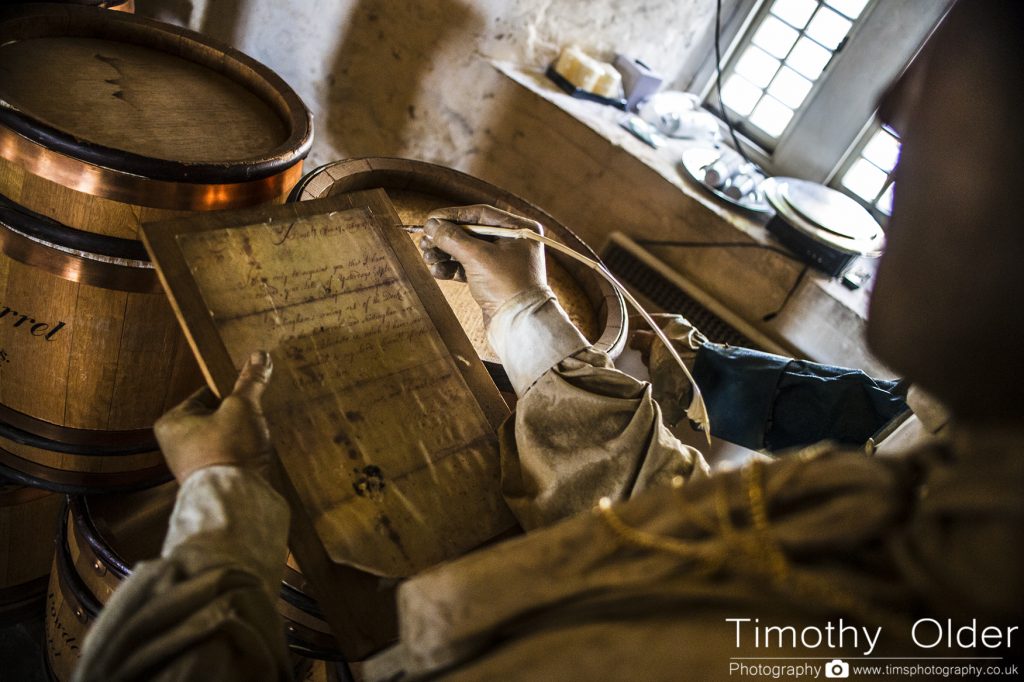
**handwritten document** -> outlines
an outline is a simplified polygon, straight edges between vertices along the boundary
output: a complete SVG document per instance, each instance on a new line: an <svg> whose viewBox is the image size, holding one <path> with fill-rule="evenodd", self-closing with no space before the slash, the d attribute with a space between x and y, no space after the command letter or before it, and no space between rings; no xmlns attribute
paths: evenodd
<svg viewBox="0 0 1024 682"><path fill-rule="evenodd" d="M449 351L383 230L366 209L352 209L305 217L291 221L183 233L175 236L213 323L236 367L255 349L268 349L276 367L263 403L275 446L331 560L385 576L403 577L480 545L512 524L499 492L499 465L495 431L461 374L459 364L472 360Z"/></svg>

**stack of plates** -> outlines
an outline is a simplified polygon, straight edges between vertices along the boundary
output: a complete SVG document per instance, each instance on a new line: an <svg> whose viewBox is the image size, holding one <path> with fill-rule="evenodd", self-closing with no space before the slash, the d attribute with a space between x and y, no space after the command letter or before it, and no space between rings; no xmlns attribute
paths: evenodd
<svg viewBox="0 0 1024 682"><path fill-rule="evenodd" d="M776 211L776 217L768 225L768 229L785 244L810 261L814 265L832 275L840 275L857 256L878 257L884 248L885 238L881 227L865 208L846 195L819 184L794 178L774 177L762 183L761 188L766 199Z"/></svg>

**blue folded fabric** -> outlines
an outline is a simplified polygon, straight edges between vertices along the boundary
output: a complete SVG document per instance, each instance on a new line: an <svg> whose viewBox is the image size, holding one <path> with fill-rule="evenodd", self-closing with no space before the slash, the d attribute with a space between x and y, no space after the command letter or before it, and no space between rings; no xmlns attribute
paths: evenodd
<svg viewBox="0 0 1024 682"><path fill-rule="evenodd" d="M862 445L884 425L907 409L904 387L898 381L876 380L859 370L829 366L726 345L704 344L697 354L692 375L704 394L712 426L712 433L719 438L753 449L774 451L829 440L845 444Z"/></svg>

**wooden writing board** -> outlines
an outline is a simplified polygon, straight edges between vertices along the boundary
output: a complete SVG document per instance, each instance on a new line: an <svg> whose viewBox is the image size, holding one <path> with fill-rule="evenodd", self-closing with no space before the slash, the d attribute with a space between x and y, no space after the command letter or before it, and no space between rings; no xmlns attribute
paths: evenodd
<svg viewBox="0 0 1024 682"><path fill-rule="evenodd" d="M496 429L509 412L410 239L398 227L398 215L381 189L283 206L206 214L143 226L143 239L208 382L221 396L230 391L239 369L253 350L269 350L276 369L262 401L279 461L280 485L293 508L292 547L348 658L359 659L395 637L393 596L381 587L478 546L514 525L501 496Z"/></svg>

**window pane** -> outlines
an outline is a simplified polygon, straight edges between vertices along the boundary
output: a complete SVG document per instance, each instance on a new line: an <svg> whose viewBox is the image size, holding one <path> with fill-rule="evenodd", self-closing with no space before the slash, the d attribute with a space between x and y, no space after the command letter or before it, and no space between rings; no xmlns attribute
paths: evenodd
<svg viewBox="0 0 1024 682"><path fill-rule="evenodd" d="M860 15L869 0L826 0L827 4L834 8L851 19L855 19Z"/></svg>
<svg viewBox="0 0 1024 682"><path fill-rule="evenodd" d="M812 83L788 67L783 67L768 89L768 93L774 96L787 106L794 109L798 108L802 103L811 89Z"/></svg>
<svg viewBox="0 0 1024 682"><path fill-rule="evenodd" d="M771 9L771 13L779 17L791 25L799 29L804 28L817 6L816 0L776 0Z"/></svg>
<svg viewBox="0 0 1024 682"><path fill-rule="evenodd" d="M793 116L793 111L775 99L766 95L759 103L749 118L750 122L772 137L776 138L780 136Z"/></svg>
<svg viewBox="0 0 1024 682"><path fill-rule="evenodd" d="M850 21L837 13L823 6L814 16L807 28L806 33L820 43L831 50L835 50L848 33L852 25Z"/></svg>
<svg viewBox="0 0 1024 682"><path fill-rule="evenodd" d="M780 62L759 48L752 46L746 49L736 64L735 71L741 74L756 85L763 88L769 84L779 68Z"/></svg>
<svg viewBox="0 0 1024 682"><path fill-rule="evenodd" d="M769 53L778 58L785 58L798 36L798 32L773 16L767 16L753 36L753 43L763 48Z"/></svg>
<svg viewBox="0 0 1024 682"><path fill-rule="evenodd" d="M894 187L894 183L891 183L876 203L876 207L881 211L887 215L891 215L892 211L892 207Z"/></svg>
<svg viewBox="0 0 1024 682"><path fill-rule="evenodd" d="M885 171L891 171L897 163L900 149L900 143L894 136L883 130L879 130L872 137L864 149L861 155Z"/></svg>
<svg viewBox="0 0 1024 682"><path fill-rule="evenodd" d="M807 38L801 38L786 61L788 65L811 80L815 80L822 72L831 57L831 53Z"/></svg>
<svg viewBox="0 0 1024 682"><path fill-rule="evenodd" d="M748 116L762 94L762 90L758 88L742 77L737 75L731 75L722 87L722 99L725 105L740 116Z"/></svg>
<svg viewBox="0 0 1024 682"><path fill-rule="evenodd" d="M861 158L854 162L842 178L841 184L868 202L873 202L878 195L887 179L887 174L866 160Z"/></svg>

